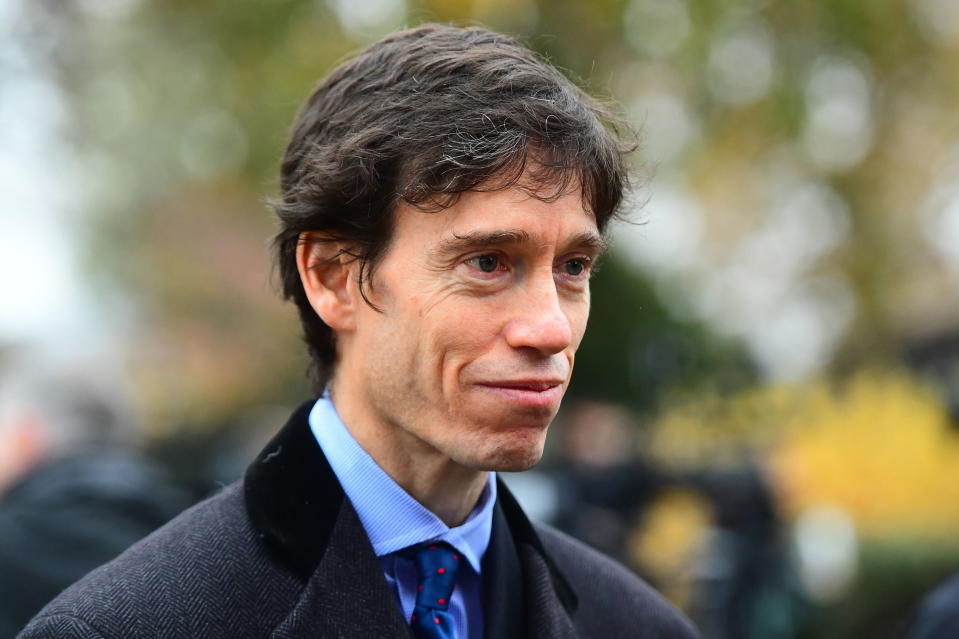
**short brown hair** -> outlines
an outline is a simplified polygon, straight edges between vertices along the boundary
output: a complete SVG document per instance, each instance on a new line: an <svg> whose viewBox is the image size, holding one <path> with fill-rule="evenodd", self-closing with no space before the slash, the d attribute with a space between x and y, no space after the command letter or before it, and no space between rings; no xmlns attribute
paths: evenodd
<svg viewBox="0 0 959 639"><path fill-rule="evenodd" d="M316 392L321 392L332 375L336 354L335 335L310 306L296 267L296 249L302 231L326 232L351 246L349 253L360 261L360 292L388 246L392 231L393 210L399 201L438 211L452 204L462 192L533 184L530 195L548 200L581 186L585 205L594 214L601 233L620 205L629 182L623 156L629 149L621 138L622 125L608 109L579 89L551 65L515 39L477 27L466 28L429 24L389 35L333 70L312 94L297 117L281 168L281 198L274 206L281 225L273 243L285 299L292 299L298 308L312 362L311 375Z"/></svg>

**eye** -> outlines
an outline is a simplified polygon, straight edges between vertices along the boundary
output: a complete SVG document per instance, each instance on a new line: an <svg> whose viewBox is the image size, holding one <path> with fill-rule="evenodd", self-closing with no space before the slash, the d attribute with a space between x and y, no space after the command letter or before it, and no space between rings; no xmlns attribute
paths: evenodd
<svg viewBox="0 0 959 639"><path fill-rule="evenodd" d="M488 273L495 272L500 266L500 261L499 257L493 254L488 254L471 258L465 261L466 263L471 265L483 272Z"/></svg>
<svg viewBox="0 0 959 639"><path fill-rule="evenodd" d="M563 269L566 274L575 277L583 274L589 269L589 260L585 258L574 258L563 263Z"/></svg>

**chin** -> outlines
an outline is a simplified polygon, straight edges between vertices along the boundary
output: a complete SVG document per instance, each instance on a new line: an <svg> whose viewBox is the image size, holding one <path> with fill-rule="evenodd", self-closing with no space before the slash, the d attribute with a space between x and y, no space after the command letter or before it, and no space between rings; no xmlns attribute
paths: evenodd
<svg viewBox="0 0 959 639"><path fill-rule="evenodd" d="M469 447L460 458L460 463L475 470L505 472L518 472L528 470L537 464L542 459L545 440L545 432L516 434L510 436L489 437L479 445Z"/></svg>
<svg viewBox="0 0 959 639"><path fill-rule="evenodd" d="M532 468L539 462L542 457L541 451L539 454L531 455L524 457L511 457L499 459L492 463L488 464L485 470L499 472L520 472L528 470Z"/></svg>

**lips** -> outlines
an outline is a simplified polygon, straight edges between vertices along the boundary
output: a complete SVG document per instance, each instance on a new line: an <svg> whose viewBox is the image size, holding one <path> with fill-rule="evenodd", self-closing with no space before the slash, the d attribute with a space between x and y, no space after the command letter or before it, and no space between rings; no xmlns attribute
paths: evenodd
<svg viewBox="0 0 959 639"><path fill-rule="evenodd" d="M539 392L543 392L562 384L564 380L553 380L521 380L488 382L481 385L492 387Z"/></svg>
<svg viewBox="0 0 959 639"><path fill-rule="evenodd" d="M519 380L500 380L478 384L482 389L495 395L500 399L523 407L552 409L557 407L564 393L563 380L549 379L523 379Z"/></svg>

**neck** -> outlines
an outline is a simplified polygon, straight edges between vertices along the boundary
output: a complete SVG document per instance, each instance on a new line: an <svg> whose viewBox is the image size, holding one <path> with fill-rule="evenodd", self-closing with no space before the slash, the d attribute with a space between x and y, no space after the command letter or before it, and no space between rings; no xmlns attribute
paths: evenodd
<svg viewBox="0 0 959 639"><path fill-rule="evenodd" d="M404 463L389 459L384 463L374 456L387 473L414 498L443 521L449 527L460 526L475 508L485 486L488 474L484 471L474 471L455 464L447 459L432 460L421 458Z"/></svg>
<svg viewBox="0 0 959 639"><path fill-rule="evenodd" d="M487 482L488 472L468 468L447 457L435 448L398 426L385 424L339 395L331 394L335 407L344 424L356 441L398 485L450 527L460 526L475 507Z"/></svg>

